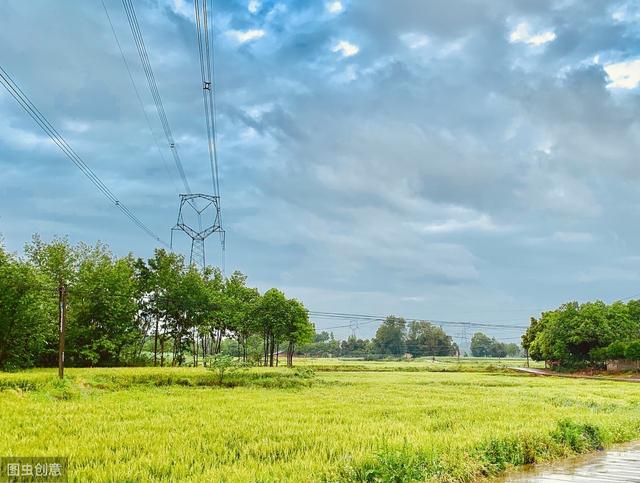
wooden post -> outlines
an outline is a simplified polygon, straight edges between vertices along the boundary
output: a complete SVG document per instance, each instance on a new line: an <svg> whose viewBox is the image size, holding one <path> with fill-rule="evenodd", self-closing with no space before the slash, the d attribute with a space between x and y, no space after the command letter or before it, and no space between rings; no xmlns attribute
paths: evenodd
<svg viewBox="0 0 640 483"><path fill-rule="evenodd" d="M59 287L59 353L58 357L59 367L59 378L64 379L64 363L65 341L65 328L66 306L66 286L62 282Z"/></svg>

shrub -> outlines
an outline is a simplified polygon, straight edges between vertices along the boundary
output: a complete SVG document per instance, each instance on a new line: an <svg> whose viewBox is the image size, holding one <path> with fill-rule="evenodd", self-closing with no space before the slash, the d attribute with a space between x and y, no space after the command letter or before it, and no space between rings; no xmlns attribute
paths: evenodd
<svg viewBox="0 0 640 483"><path fill-rule="evenodd" d="M373 482L389 482L398 483L416 481L423 481L445 474L445 468L437 454L433 453L411 451L407 444L399 448L385 446L371 458L355 466L347 467L337 479L344 481Z"/></svg>
<svg viewBox="0 0 640 483"><path fill-rule="evenodd" d="M247 363L241 361L232 356L221 354L216 355L216 356L209 358L207 367L208 369L217 373L218 379L218 384L223 384L224 374L230 374L239 370L250 367Z"/></svg>
<svg viewBox="0 0 640 483"><path fill-rule="evenodd" d="M563 420L558 423L558 427L552 434L552 438L557 442L571 448L574 452L579 453L603 449L604 445L604 439L601 430L596 426L589 424L582 424L576 423L570 420Z"/></svg>
<svg viewBox="0 0 640 483"><path fill-rule="evenodd" d="M636 340L629 343L626 348L624 354L626 358L632 360L636 361L640 361L640 340Z"/></svg>
<svg viewBox="0 0 640 483"><path fill-rule="evenodd" d="M609 345L607 351L607 356L609 360L625 359L625 354L626 344L620 340Z"/></svg>

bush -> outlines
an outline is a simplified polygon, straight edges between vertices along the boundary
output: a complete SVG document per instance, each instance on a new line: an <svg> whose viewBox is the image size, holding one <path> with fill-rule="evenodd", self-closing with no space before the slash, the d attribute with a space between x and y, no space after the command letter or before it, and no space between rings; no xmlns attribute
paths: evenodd
<svg viewBox="0 0 640 483"><path fill-rule="evenodd" d="M230 374L239 370L250 367L247 363L243 362L232 356L221 354L215 356L208 359L207 369L216 372L218 376L218 384L223 384L224 374Z"/></svg>
<svg viewBox="0 0 640 483"><path fill-rule="evenodd" d="M394 448L386 446L376 453L375 457L363 462L359 465L347 467L337 479L343 481L376 482L392 482L397 483L415 481L424 481L445 474L446 471L437 454L411 451L407 444L399 448Z"/></svg>
<svg viewBox="0 0 640 483"><path fill-rule="evenodd" d="M625 354L626 344L620 340L609 345L607 351L607 359L611 360L625 359Z"/></svg>
<svg viewBox="0 0 640 483"><path fill-rule="evenodd" d="M309 367L296 367L294 370L294 375L301 378L306 379L310 379L314 377L315 376L315 372L313 368Z"/></svg>
<svg viewBox="0 0 640 483"><path fill-rule="evenodd" d="M625 349L624 355L628 359L636 361L640 361L640 340L635 340L637 341L630 342Z"/></svg>
<svg viewBox="0 0 640 483"><path fill-rule="evenodd" d="M563 420L558 423L557 429L552 433L552 437L555 441L568 447L573 451L577 453L581 453L590 451L603 449L604 445L604 439L601 430L596 426L589 424L582 424L576 423L570 420Z"/></svg>

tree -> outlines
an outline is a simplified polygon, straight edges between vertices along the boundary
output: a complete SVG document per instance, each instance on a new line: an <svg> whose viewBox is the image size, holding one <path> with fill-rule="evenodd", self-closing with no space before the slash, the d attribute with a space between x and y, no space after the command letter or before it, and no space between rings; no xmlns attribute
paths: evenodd
<svg viewBox="0 0 640 483"><path fill-rule="evenodd" d="M299 345L296 353L301 355L315 357L334 357L339 355L341 351L341 344L335 339L334 334L326 331L316 332L313 340L314 341Z"/></svg>
<svg viewBox="0 0 640 483"><path fill-rule="evenodd" d="M247 359L247 347L248 341L253 332L257 329L254 317L256 307L260 299L260 295L257 289L246 286L246 276L236 270L224 285L224 303L221 304L228 315L224 317L226 321L227 326L232 329L236 336L239 348L242 352L242 357L245 362Z"/></svg>
<svg viewBox="0 0 640 483"><path fill-rule="evenodd" d="M406 324L405 319L393 316L388 316L384 322L379 327L373 340L374 350L381 355L391 355L400 356L405 353L406 346L405 342Z"/></svg>
<svg viewBox="0 0 640 483"><path fill-rule="evenodd" d="M106 246L99 244L94 247L80 246L78 258L79 262L74 284L69 293L68 329L67 334L68 360L71 365L89 366L98 365L119 365L123 363L123 358L135 356L142 333L138 318L138 307L139 287L135 276L134 259L130 257L115 259Z"/></svg>
<svg viewBox="0 0 640 483"><path fill-rule="evenodd" d="M521 350L519 345L515 343L509 343L505 345L506 355L508 357L520 357L521 355Z"/></svg>
<svg viewBox="0 0 640 483"><path fill-rule="evenodd" d="M609 349L603 350L615 343L637 338L640 330L640 307L637 301L631 301L627 304L616 302L610 305L598 301L581 304L574 302L563 305L556 310L544 312L539 320L534 319L522 343L528 342L530 355L537 360L554 361L565 366L581 366L601 363L612 355ZM623 346L615 345L610 349L615 351L618 358L624 351Z"/></svg>
<svg viewBox="0 0 640 483"><path fill-rule="evenodd" d="M286 320L289 315L290 308L285 296L282 292L274 288L267 291L260 299L254 309L254 317L263 336L264 358L264 365L274 366L274 355L276 351L277 336L281 333L281 326Z"/></svg>
<svg viewBox="0 0 640 483"><path fill-rule="evenodd" d="M288 310L288 315L282 327L282 338L287 344L287 367L293 367L293 358L295 351L297 345L309 342L313 339L315 332L315 328L309 321L307 310L299 300L292 299L287 300Z"/></svg>
<svg viewBox="0 0 640 483"><path fill-rule="evenodd" d="M24 367L55 364L58 344L58 288L67 288L66 363L78 366L108 366L144 363L143 350L153 351L153 364L164 366L166 353L172 353L171 365L182 364L191 356L196 367L201 357L220 353L224 341L225 351L246 359L254 356L261 341L264 365L277 365L281 344L286 345L287 363L291 366L296 348L313 340L314 329L301 302L289 299L275 287L261 296L257 289L246 286L246 276L237 271L226 279L218 269L209 267L199 270L194 266L186 267L183 257L158 248L150 260L134 259L131 255L116 258L103 243L92 246L82 243L72 246L66 238L56 238L47 243L36 235L25 247L25 260L0 248L0 368ZM338 342L331 336L331 345L335 354L339 352Z"/></svg>
<svg viewBox="0 0 640 483"><path fill-rule="evenodd" d="M626 346L624 355L626 359L632 360L637 362L640 361L640 339L638 340L632 341Z"/></svg>
<svg viewBox="0 0 640 483"><path fill-rule="evenodd" d="M368 356L374 352L374 345L372 341L365 339L357 339L354 335L350 335L347 340L343 340L340 345L340 355L354 357L364 357Z"/></svg>
<svg viewBox="0 0 640 483"><path fill-rule="evenodd" d="M167 336L171 334L175 338L178 325L176 318L175 304L177 300L180 281L184 268L184 258L174 253L169 253L163 249L155 249L154 257L148 260L148 273L145 278L145 298L148 311L155 320L154 341L154 366L157 365L158 351L160 349L160 365L164 366L165 345L167 341Z"/></svg>
<svg viewBox="0 0 640 483"><path fill-rule="evenodd" d="M0 369L16 369L35 366L43 363L50 359L55 360L57 336L57 325L49 320L51 309L51 295L55 295L55 290L47 289L46 280L31 266L6 253L0 245Z"/></svg>
<svg viewBox="0 0 640 483"><path fill-rule="evenodd" d="M447 356L455 354L455 348L451 337L446 334L442 328L426 321L414 321L410 323L406 340L406 350L415 357L428 356Z"/></svg>
<svg viewBox="0 0 640 483"><path fill-rule="evenodd" d="M492 353L493 345L494 341L486 335L480 332L476 332L473 336L471 340L470 348L473 356L476 357L491 357Z"/></svg>
<svg viewBox="0 0 640 483"><path fill-rule="evenodd" d="M625 358L625 354L627 346L628 345L621 341L616 341L607 347L606 355L608 360L620 360Z"/></svg>

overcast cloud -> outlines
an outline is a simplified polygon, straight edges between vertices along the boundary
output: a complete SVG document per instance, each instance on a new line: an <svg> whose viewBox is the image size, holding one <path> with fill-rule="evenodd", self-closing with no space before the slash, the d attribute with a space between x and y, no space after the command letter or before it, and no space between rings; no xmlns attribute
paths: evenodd
<svg viewBox="0 0 640 483"><path fill-rule="evenodd" d="M571 300L622 298L640 293L640 41L640 2L588 0L429 0L352 0L330 1L216 0L215 46L222 201L228 243L227 270L240 269L261 289L276 286L303 300L310 309L522 324L540 310ZM132 88L100 1L32 1L0 2L0 63L108 186L150 227L167 239L177 213L178 176L168 151L161 160ZM105 241L119 254L151 255L154 243L110 205L2 90L0 99L0 230L9 249L18 251L32 233L69 235L72 240ZM140 24L170 122L193 190L208 191L210 184L192 5L188 0L135 1ZM157 135L161 132L120 1L105 0ZM207 246L210 262L219 260L219 247L213 239ZM493 334L511 338L520 330ZM184 237L177 246L188 254ZM318 320L319 328L337 324Z"/></svg>

